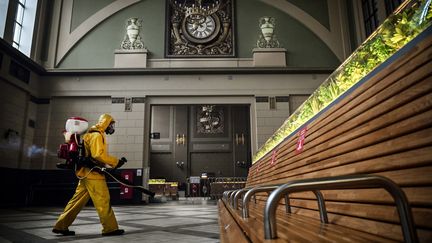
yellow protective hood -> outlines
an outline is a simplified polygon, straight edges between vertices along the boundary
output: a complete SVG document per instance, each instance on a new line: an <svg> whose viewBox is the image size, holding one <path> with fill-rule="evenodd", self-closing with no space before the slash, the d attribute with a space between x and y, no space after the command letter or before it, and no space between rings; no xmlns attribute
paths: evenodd
<svg viewBox="0 0 432 243"><path fill-rule="evenodd" d="M89 132L94 131L98 131L102 133L105 131L110 124L110 123L115 122L112 117L111 115L107 114L102 114L99 118L98 123L90 128L89 131Z"/></svg>

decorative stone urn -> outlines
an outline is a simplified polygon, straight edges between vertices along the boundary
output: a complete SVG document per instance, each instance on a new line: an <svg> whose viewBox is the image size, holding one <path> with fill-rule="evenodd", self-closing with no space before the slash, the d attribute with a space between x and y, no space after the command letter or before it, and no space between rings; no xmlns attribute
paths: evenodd
<svg viewBox="0 0 432 243"><path fill-rule="evenodd" d="M259 18L259 26L261 30L261 33L259 38L257 42L257 47L260 48L279 48L280 46L279 42L277 41L276 36L274 33L275 26L276 26L275 22L276 22L275 18L267 16L266 16Z"/></svg>
<svg viewBox="0 0 432 243"><path fill-rule="evenodd" d="M133 17L134 18L129 18L127 21L126 34L124 40L122 41L121 48L124 49L128 50L137 49L143 49L144 45L139 34L142 21L137 18Z"/></svg>
<svg viewBox="0 0 432 243"><path fill-rule="evenodd" d="M114 63L114 68L147 68L147 58L148 50L144 46L140 34L141 23L142 21L135 17L127 19L126 29L126 33L124 38L121 44L121 49L115 50L114 54L115 58Z"/></svg>
<svg viewBox="0 0 432 243"><path fill-rule="evenodd" d="M286 49L282 48L281 47L274 33L275 31L276 22L275 18L268 16L264 16L259 19L259 27L261 31L259 38L257 42L257 47L252 50L253 54L253 66L281 67L286 67Z"/></svg>

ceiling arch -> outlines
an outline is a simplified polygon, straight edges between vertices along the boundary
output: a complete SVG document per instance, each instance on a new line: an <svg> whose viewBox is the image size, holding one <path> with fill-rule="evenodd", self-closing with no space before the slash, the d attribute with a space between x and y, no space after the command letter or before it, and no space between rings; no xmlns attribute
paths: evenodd
<svg viewBox="0 0 432 243"><path fill-rule="evenodd" d="M344 27L340 24L341 13L340 0L328 0L329 7L330 31L310 15L301 9L286 0L259 0L284 12L297 20L319 37L329 48L336 56L342 62L347 56L348 51L347 46L347 41L342 34ZM62 2L61 15L59 34L55 65L58 66L59 64L76 43L100 23L115 13L125 8L141 1L142 0L117 0L103 8L87 19L71 32L70 31L72 17L73 1L68 0Z"/></svg>
<svg viewBox="0 0 432 243"><path fill-rule="evenodd" d="M123 9L136 3L142 0L117 0L103 8L87 19L71 32L70 32L72 17L73 1L67 0L62 2L61 17L61 25L60 30L55 64L58 65L77 42L85 36L89 32L99 24L112 15L117 12Z"/></svg>
<svg viewBox="0 0 432 243"><path fill-rule="evenodd" d="M340 12L341 10L339 1L335 0L328 0L329 10L330 30L329 30L313 17L295 5L286 0L261 0L261 1L282 11L289 15L301 23L321 39L329 48L336 56L342 62L346 57L346 52L344 49L346 43L340 43L343 41L343 37L341 35L343 26L338 25L340 18Z"/></svg>

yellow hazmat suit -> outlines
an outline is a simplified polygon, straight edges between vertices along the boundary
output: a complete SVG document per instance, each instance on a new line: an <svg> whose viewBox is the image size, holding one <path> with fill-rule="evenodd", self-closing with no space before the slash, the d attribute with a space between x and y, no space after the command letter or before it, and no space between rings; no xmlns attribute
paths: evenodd
<svg viewBox="0 0 432 243"><path fill-rule="evenodd" d="M118 228L118 224L110 204L110 197L108 188L105 179L105 175L92 171L89 168L83 167L75 172L78 177L84 178L80 179L74 195L65 207L64 211L60 216L53 230L65 231L72 224L78 214L88 201L91 198L100 218L100 221L103 227L102 232L104 234L116 231ZM90 156L103 166L116 167L119 161L115 156L109 156L106 142L106 138L104 133L107 128L114 120L108 113L101 115L97 124L91 127L87 133L83 137L86 154L86 156Z"/></svg>

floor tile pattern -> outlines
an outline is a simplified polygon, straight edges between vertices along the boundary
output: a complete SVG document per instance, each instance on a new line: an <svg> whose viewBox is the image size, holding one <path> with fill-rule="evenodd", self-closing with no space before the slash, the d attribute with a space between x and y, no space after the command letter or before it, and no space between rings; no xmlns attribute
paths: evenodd
<svg viewBox="0 0 432 243"><path fill-rule="evenodd" d="M73 224L69 229L76 232L76 236L59 236L51 232L52 227L63 209L59 207L33 207L0 209L0 243L7 242L89 242L93 243L102 242L106 243L115 242L144 242L148 243L157 242L195 243L208 242L219 242L219 231L216 201L199 198L184 198L178 201L169 201L165 203L154 203L143 205L114 206L113 209L120 226L126 232L123 236L101 237L101 226L95 209L91 206L86 207L82 210Z"/></svg>

